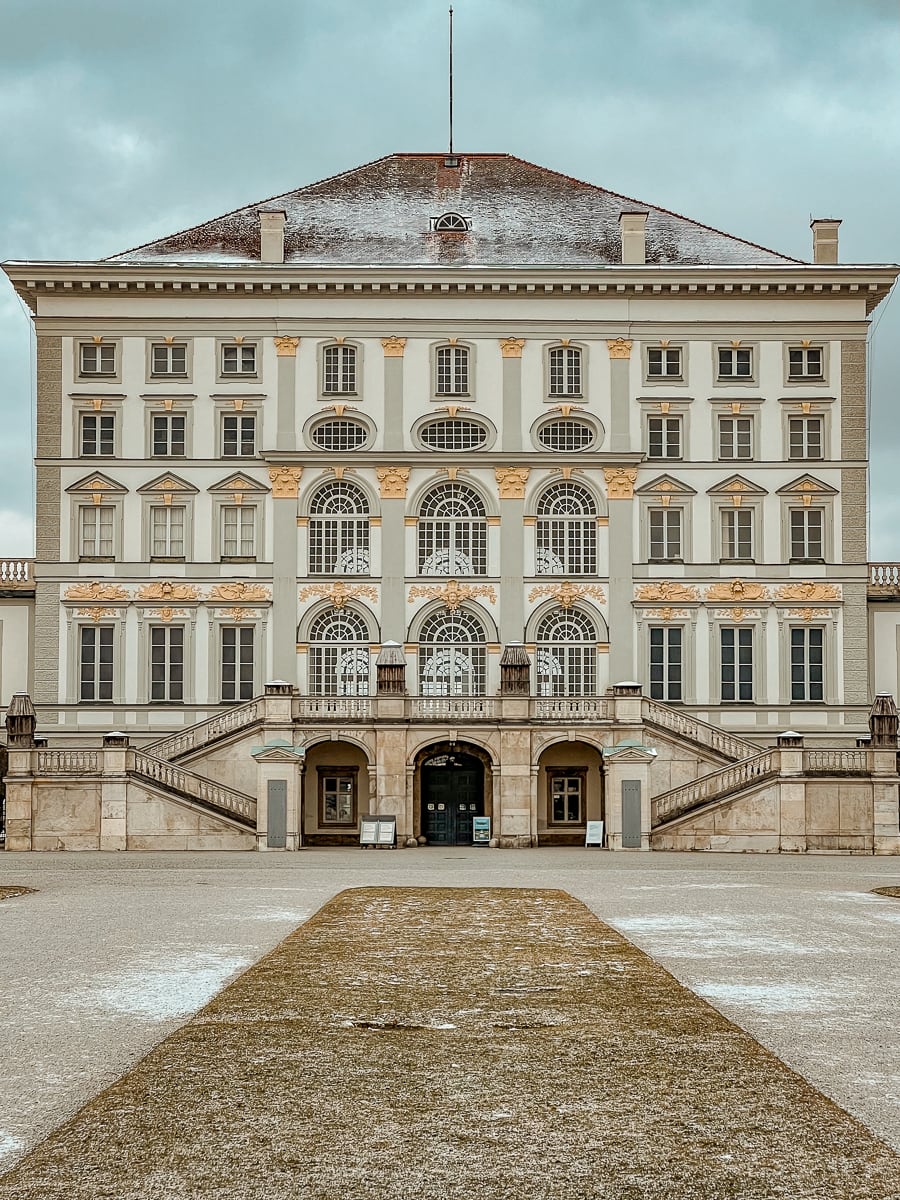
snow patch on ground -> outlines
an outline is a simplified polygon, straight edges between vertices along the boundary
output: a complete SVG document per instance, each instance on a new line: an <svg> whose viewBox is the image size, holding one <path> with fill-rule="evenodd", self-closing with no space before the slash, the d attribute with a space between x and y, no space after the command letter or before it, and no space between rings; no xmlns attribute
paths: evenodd
<svg viewBox="0 0 900 1200"><path fill-rule="evenodd" d="M0 1130L0 1160L17 1153L23 1149L25 1144L23 1139L17 1137L4 1131Z"/></svg>
<svg viewBox="0 0 900 1200"><path fill-rule="evenodd" d="M196 955L138 962L132 967L114 975L98 976L96 982L65 997L65 1002L81 1008L124 1014L152 1020L171 1020L191 1015L209 1001L237 971L250 965L252 958L227 954L203 953Z"/></svg>
<svg viewBox="0 0 900 1200"><path fill-rule="evenodd" d="M696 918L674 914L625 918L610 918L610 923L628 935L664 935L663 944L657 943L656 949L667 953L690 958L702 958L721 955L721 952L802 955L818 952L816 948L785 939L780 939L773 933L750 933L742 921L726 921L710 913ZM829 951L833 952L837 947L829 945Z"/></svg>
<svg viewBox="0 0 900 1200"><path fill-rule="evenodd" d="M693 986L695 991L712 1003L719 1002L749 1007L757 1011L775 1013L822 1010L833 1007L835 997L826 989L790 984L757 984L701 983Z"/></svg>

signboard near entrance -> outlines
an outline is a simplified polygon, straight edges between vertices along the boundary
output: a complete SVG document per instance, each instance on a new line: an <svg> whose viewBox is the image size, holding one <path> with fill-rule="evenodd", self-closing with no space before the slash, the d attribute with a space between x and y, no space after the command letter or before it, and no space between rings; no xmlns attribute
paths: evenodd
<svg viewBox="0 0 900 1200"><path fill-rule="evenodd" d="M586 832L585 845L589 846L593 845L602 847L604 839L604 821L588 821L586 824Z"/></svg>
<svg viewBox="0 0 900 1200"><path fill-rule="evenodd" d="M396 848L396 816L392 814L380 814L376 815L368 814L361 817L360 828L360 847L381 847Z"/></svg>
<svg viewBox="0 0 900 1200"><path fill-rule="evenodd" d="M473 845L489 845L491 837L491 818L484 816L474 816L472 820L473 838Z"/></svg>

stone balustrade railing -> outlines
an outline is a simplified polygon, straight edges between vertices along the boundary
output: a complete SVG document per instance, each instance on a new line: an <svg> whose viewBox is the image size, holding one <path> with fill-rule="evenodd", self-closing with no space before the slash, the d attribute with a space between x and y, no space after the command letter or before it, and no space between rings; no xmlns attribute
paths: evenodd
<svg viewBox="0 0 900 1200"><path fill-rule="evenodd" d="M0 589L16 589L29 590L34 588L34 560L17 558L0 558Z"/></svg>
<svg viewBox="0 0 900 1200"><path fill-rule="evenodd" d="M67 774L78 775L95 774L101 771L101 752L94 750L37 750L36 755L36 774L41 775Z"/></svg>
<svg viewBox="0 0 900 1200"><path fill-rule="evenodd" d="M778 775L780 767L780 751L770 749L705 775L653 798L651 802L652 822L654 826L682 815L705 804L726 796L748 785Z"/></svg>
<svg viewBox="0 0 900 1200"><path fill-rule="evenodd" d="M292 706L293 720L335 720L348 721L371 720L373 716L373 697L354 697L325 696L321 697L295 697Z"/></svg>
<svg viewBox="0 0 900 1200"><path fill-rule="evenodd" d="M218 739L250 726L263 716L263 701L257 699L227 710L177 733L168 736L145 747L157 758L170 761L201 748Z"/></svg>
<svg viewBox="0 0 900 1200"><path fill-rule="evenodd" d="M530 719L535 720L542 720L562 722L605 721L611 718L610 702L600 697L549 697L532 699L530 706Z"/></svg>
<svg viewBox="0 0 900 1200"><path fill-rule="evenodd" d="M867 750L824 749L813 749L804 751L803 760L804 771L809 773L824 774L867 774L869 769L868 754Z"/></svg>
<svg viewBox="0 0 900 1200"><path fill-rule="evenodd" d="M759 749L757 745L698 719L690 714L645 697L642 701L642 715L644 720L701 745L726 758L740 761L756 754Z"/></svg>
<svg viewBox="0 0 900 1200"><path fill-rule="evenodd" d="M167 789L198 800L210 806L253 822L256 820L256 803L255 798L140 751L129 751L129 772L140 779L158 784Z"/></svg>
<svg viewBox="0 0 900 1200"><path fill-rule="evenodd" d="M473 697L415 697L410 699L408 703L409 714L412 719L437 720L459 719L464 720L496 719L498 712L498 701L492 698L472 696Z"/></svg>
<svg viewBox="0 0 900 1200"><path fill-rule="evenodd" d="M869 584L868 588L869 594L895 594L900 596L900 563L869 563Z"/></svg>

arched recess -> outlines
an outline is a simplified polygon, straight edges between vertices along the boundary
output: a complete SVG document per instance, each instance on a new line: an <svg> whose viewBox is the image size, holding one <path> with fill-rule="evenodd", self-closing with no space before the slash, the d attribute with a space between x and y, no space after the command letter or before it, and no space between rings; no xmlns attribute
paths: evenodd
<svg viewBox="0 0 900 1200"><path fill-rule="evenodd" d="M474 815L490 817L495 831L493 795L494 791L494 765L491 753L472 740L433 741L420 748L413 758L413 828L416 839L427 838L429 830L436 844L454 845L471 843L471 819ZM478 791L473 790L473 764L477 764ZM455 806L445 809L447 821L441 819L439 804Z"/></svg>
<svg viewBox="0 0 900 1200"><path fill-rule="evenodd" d="M603 758L601 748L587 739L559 737L544 746L537 758L537 830L539 845L584 845L587 821L605 820L605 798Z"/></svg>
<svg viewBox="0 0 900 1200"><path fill-rule="evenodd" d="M370 749L357 738L343 734L337 739L327 736L309 739L305 744L301 819L304 845L357 845L359 840L359 818L373 807L376 774Z"/></svg>

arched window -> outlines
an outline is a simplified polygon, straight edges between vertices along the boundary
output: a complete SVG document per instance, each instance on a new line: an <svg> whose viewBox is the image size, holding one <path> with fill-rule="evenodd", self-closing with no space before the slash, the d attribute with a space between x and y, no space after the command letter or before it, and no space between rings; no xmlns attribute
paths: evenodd
<svg viewBox="0 0 900 1200"><path fill-rule="evenodd" d="M469 350L464 347L448 345L439 347L436 353L436 373L435 390L437 394L469 394Z"/></svg>
<svg viewBox="0 0 900 1200"><path fill-rule="evenodd" d="M355 346L342 344L333 344L325 347L323 354L323 392L329 394L355 393L357 389L357 352Z"/></svg>
<svg viewBox="0 0 900 1200"><path fill-rule="evenodd" d="M364 493L353 483L335 480L324 485L315 492L310 505L309 534L309 574L367 574L369 570L369 506Z"/></svg>
<svg viewBox="0 0 900 1200"><path fill-rule="evenodd" d="M582 358L580 349L564 346L550 348L549 354L549 395L554 396L570 396L582 394Z"/></svg>
<svg viewBox="0 0 900 1200"><path fill-rule="evenodd" d="M474 450L484 446L488 438L487 429L481 423L465 419L444 418L428 422L420 427L418 434L420 440L428 449L445 452Z"/></svg>
<svg viewBox="0 0 900 1200"><path fill-rule="evenodd" d="M580 484L563 480L548 487L539 498L536 531L536 570L538 574L595 574L597 570L596 533L596 506L590 492Z"/></svg>
<svg viewBox="0 0 900 1200"><path fill-rule="evenodd" d="M418 521L418 570L421 575L473 575L486 573L487 530L485 509L480 497L473 489L458 483L445 483L431 490L422 501Z"/></svg>
<svg viewBox="0 0 900 1200"><path fill-rule="evenodd" d="M550 612L539 623L536 640L536 676L537 694L544 697L562 697L594 695L596 686L596 652L597 634L593 621L579 610L558 608Z"/></svg>
<svg viewBox="0 0 900 1200"><path fill-rule="evenodd" d="M567 418L556 418L543 423L538 430L538 440L543 448L556 452L579 452L591 448L596 440L595 431L587 422L571 417Z"/></svg>
<svg viewBox="0 0 900 1200"><path fill-rule="evenodd" d="M370 660L368 628L362 616L351 610L334 608L323 613L313 621L309 634L309 693L314 696L360 696L369 694L369 664Z"/></svg>
<svg viewBox="0 0 900 1200"><path fill-rule="evenodd" d="M433 230L439 232L467 232L470 227L469 222L461 215L455 212L448 212L438 217L433 219Z"/></svg>
<svg viewBox="0 0 900 1200"><path fill-rule="evenodd" d="M485 634L480 622L473 614L461 609L456 611L443 610L427 618L420 633L418 653L420 696L446 696L483 695L485 691L486 657Z"/></svg>

